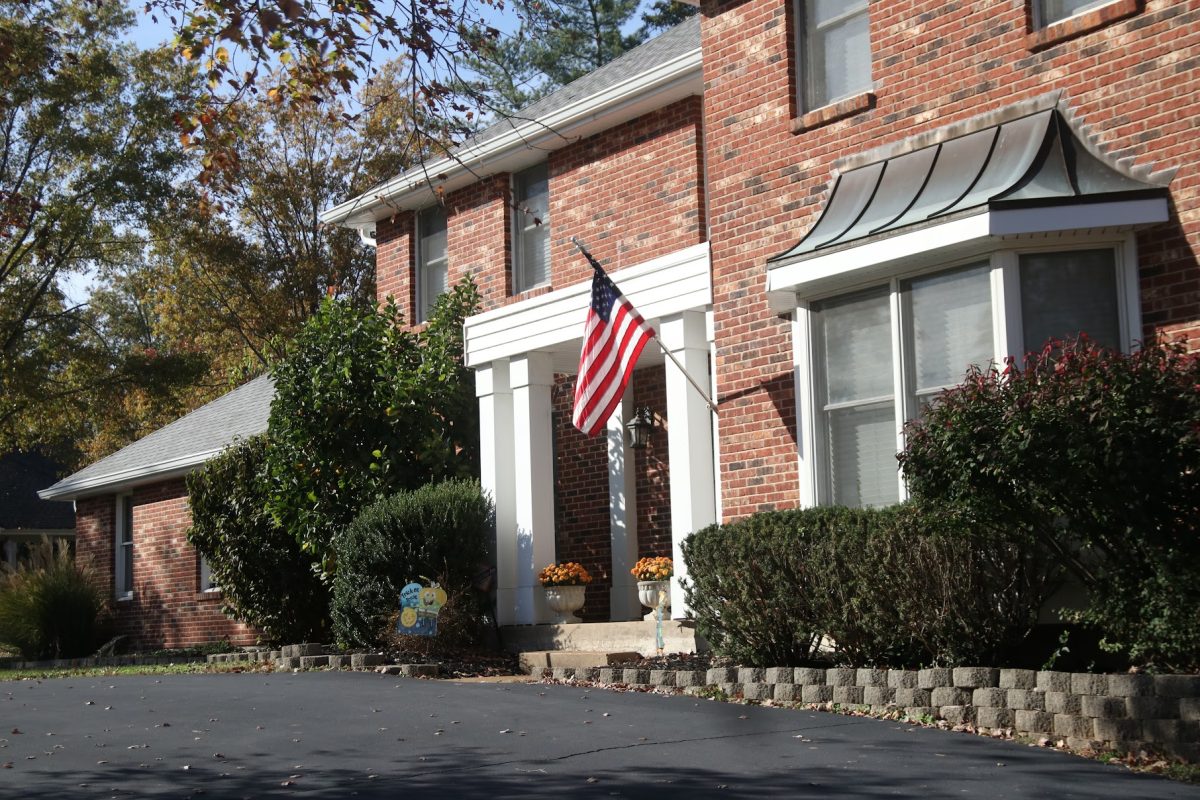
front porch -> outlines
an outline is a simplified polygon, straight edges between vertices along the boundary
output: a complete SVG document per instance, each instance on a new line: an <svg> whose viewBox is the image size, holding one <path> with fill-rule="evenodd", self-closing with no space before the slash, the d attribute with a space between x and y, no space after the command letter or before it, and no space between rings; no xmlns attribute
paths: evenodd
<svg viewBox="0 0 1200 800"><path fill-rule="evenodd" d="M677 572L671 584L671 608L676 620L688 612L679 580L685 577L680 544L689 534L719 519L716 483L715 416L681 370L663 356L657 344L646 347L636 367L634 386L660 387L661 408L651 408L667 441L661 466L670 529L643 537L639 553L639 518L646 527L658 508L638 508L665 500L646 491L646 461L640 463L626 436L625 426L637 409L630 391L608 421L605 436L587 440L562 419L576 373L590 290L588 281L471 317L465 327L467 365L475 369L480 412L481 480L496 506L497 618L509 637L529 644L518 649L580 649L585 640L624 642L628 651L653 650L654 633L614 628L603 630L605 624L640 620L643 614L630 570L640 555L671 555ZM657 332L663 344L701 385L712 386L711 286L708 247L704 243L612 274L612 279ZM554 618L536 578L542 568L557 561L591 559L585 566L599 573L590 590L586 618L597 624L565 626L574 632L543 625ZM673 623L672 647L689 651L696 649L684 626Z"/></svg>

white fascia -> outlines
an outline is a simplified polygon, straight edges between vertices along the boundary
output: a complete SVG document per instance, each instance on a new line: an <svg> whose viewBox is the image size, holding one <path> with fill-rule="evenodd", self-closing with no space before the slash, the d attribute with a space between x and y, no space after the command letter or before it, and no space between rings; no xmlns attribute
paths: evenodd
<svg viewBox="0 0 1200 800"><path fill-rule="evenodd" d="M836 249L824 254L809 255L768 267L767 290L769 304L774 312L784 314L797 307L797 299L845 289L863 281L871 281L921 260L936 252L942 261L948 255L960 255L997 249L1004 238L1060 231L1125 230L1166 221L1169 217L1168 203L1163 197L1096 203L1068 204L1044 208L983 210L972 215L946 221Z"/></svg>
<svg viewBox="0 0 1200 800"><path fill-rule="evenodd" d="M365 241L375 222L401 209L415 209L431 203L431 187L452 191L469 185L498 172L516 171L544 159L546 152L565 146L572 140L591 135L679 100L702 92L701 49L691 51L536 119L510 119L510 130L476 145L468 142L451 157L444 157L410 170L367 193L344 202L322 213L320 221L359 230Z"/></svg>
<svg viewBox="0 0 1200 800"><path fill-rule="evenodd" d="M134 487L178 477L187 474L224 450L224 447L156 463L75 480L67 479L47 489L39 490L37 495L44 500L74 500L87 496L120 492Z"/></svg>

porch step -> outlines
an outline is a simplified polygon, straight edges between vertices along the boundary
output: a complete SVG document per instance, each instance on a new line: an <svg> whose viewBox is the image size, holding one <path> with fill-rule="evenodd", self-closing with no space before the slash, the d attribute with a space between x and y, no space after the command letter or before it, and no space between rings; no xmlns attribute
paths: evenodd
<svg viewBox="0 0 1200 800"><path fill-rule="evenodd" d="M603 667L635 661L641 656L637 652L594 652L572 651L549 651L541 650L518 653L521 670L531 675L540 675L543 670L564 667L576 668Z"/></svg>
<svg viewBox="0 0 1200 800"><path fill-rule="evenodd" d="M657 654L655 621L636 620L625 622L610 622L508 626L501 628L501 640L505 650L516 653L551 652L560 653L619 654L634 653L645 656ZM695 632L695 622L688 620L665 620L662 627L664 653L690 653L708 651L707 643ZM578 666L607 666L606 662ZM554 666L576 666L563 663Z"/></svg>

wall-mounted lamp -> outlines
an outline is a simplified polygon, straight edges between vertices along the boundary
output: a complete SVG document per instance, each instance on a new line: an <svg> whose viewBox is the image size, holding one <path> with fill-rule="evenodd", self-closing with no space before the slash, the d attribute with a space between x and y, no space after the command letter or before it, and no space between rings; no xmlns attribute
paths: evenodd
<svg viewBox="0 0 1200 800"><path fill-rule="evenodd" d="M629 446L633 449L638 450L645 449L648 445L655 425L653 413L649 408L644 406L637 409L632 417L626 424L626 428L629 434Z"/></svg>

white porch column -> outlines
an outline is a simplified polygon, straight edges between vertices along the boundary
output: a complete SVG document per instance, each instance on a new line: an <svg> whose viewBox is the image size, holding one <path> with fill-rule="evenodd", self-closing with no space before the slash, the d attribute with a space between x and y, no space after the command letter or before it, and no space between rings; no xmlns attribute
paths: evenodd
<svg viewBox="0 0 1200 800"><path fill-rule="evenodd" d="M552 359L549 353L533 352L513 358L510 363L510 379L512 390L513 473L515 485L516 582L514 623L531 624L548 621L552 618L537 580L538 571L555 560L552 412L551 389L554 378Z"/></svg>
<svg viewBox="0 0 1200 800"><path fill-rule="evenodd" d="M3 553L3 561L13 568L17 567L17 555L18 547L17 542L13 539L9 539L4 542Z"/></svg>
<svg viewBox="0 0 1200 800"><path fill-rule="evenodd" d="M507 360L497 360L476 369L476 390L480 414L480 452L482 488L491 495L495 506L496 539L494 543L497 571L497 622L502 625L514 624L516 615L517 549L516 509L513 452L513 400Z"/></svg>
<svg viewBox="0 0 1200 800"><path fill-rule="evenodd" d="M634 467L634 453L628 445L625 430L625 422L632 418L635 410L631 386L608 421L607 434L609 477L610 535L612 561L612 584L610 592L610 620L618 621L639 619L641 607L637 595L636 581L630 571L637 560L638 544L636 477Z"/></svg>
<svg viewBox="0 0 1200 800"><path fill-rule="evenodd" d="M671 605L673 618L684 618L687 609L679 579L687 577L681 547L683 540L693 532L716 522L712 413L701 395L672 361L668 358L665 364L672 536L675 576L671 583ZM700 386L709 385L708 370L710 349L706 334L705 313L690 311L660 320L660 340Z"/></svg>

